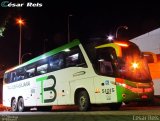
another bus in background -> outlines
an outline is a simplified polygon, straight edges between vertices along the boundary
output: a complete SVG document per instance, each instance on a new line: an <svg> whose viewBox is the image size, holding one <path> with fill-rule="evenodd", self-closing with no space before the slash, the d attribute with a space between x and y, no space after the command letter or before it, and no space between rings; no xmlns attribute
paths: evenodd
<svg viewBox="0 0 160 121"><path fill-rule="evenodd" d="M149 67L149 68L151 75L154 85L154 95L156 96L160 96L160 60L159 55L156 54L152 52L143 52L144 56L146 59L148 63Z"/></svg>

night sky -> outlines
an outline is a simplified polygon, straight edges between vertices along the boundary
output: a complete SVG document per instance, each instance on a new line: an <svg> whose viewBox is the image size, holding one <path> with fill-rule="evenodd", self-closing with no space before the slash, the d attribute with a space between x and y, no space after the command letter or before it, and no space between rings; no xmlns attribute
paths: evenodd
<svg viewBox="0 0 160 121"><path fill-rule="evenodd" d="M118 2L111 3L103 2L100 0L88 2L84 1L65 2L59 1L59 3L53 1L53 3L44 1L37 0L32 3L41 3L44 5L41 7L27 7L25 6L20 8L16 7L9 7L5 8L0 5L0 27L4 27L6 28L3 34L3 37L0 37L0 68L3 66L9 67L14 66L18 64L19 35L19 27L20 26L16 25L15 19L21 16L26 22L25 26L22 26L22 55L29 52L33 55L26 55L23 59L24 62L39 55L55 48L66 43L67 43L67 19L69 14L74 15L70 17L70 36L71 40L78 38L85 42L88 38L104 37L110 34L115 35L116 30L118 26L127 25L129 30L119 29L118 34L119 38L128 40L150 31L151 31L160 27L160 16L159 12L160 8L156 3L152 4L146 3L140 3L136 2L132 3L116 3ZM27 2L29 1L23 0L18 2ZM0 0L1 3L4 0Z"/></svg>

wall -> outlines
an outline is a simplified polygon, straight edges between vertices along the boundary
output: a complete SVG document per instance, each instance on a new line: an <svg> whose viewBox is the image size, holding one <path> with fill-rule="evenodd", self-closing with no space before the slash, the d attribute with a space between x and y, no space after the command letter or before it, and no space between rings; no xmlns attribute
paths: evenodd
<svg viewBox="0 0 160 121"><path fill-rule="evenodd" d="M160 28L157 29L152 31L137 37L130 40L131 41L138 45L142 51L148 51L158 54L160 54Z"/></svg>

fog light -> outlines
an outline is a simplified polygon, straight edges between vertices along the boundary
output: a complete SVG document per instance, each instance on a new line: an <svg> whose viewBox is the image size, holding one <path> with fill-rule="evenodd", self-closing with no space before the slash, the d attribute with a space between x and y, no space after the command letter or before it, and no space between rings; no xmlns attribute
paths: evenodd
<svg viewBox="0 0 160 121"><path fill-rule="evenodd" d="M122 97L125 98L126 98L126 94L122 94Z"/></svg>

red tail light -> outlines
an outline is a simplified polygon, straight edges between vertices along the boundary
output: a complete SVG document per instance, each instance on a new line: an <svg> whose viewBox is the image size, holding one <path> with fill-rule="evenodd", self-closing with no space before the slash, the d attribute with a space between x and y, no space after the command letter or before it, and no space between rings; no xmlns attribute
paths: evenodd
<svg viewBox="0 0 160 121"><path fill-rule="evenodd" d="M115 44L116 44L123 47L128 47L128 44L120 42L115 42Z"/></svg>

